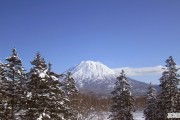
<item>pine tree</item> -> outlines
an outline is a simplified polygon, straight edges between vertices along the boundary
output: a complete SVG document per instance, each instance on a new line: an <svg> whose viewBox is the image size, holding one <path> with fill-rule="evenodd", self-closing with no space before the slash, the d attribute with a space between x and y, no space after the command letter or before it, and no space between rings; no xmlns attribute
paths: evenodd
<svg viewBox="0 0 180 120"><path fill-rule="evenodd" d="M49 63L49 68L44 60L38 52L35 58L31 63L34 67L29 71L28 78L29 80L27 84L28 93L27 96L27 104L26 119L31 120L40 119L40 118L44 120L64 120L66 115L67 111L65 103L65 100L62 98L63 92L61 89L61 85L62 86L58 79L61 76L52 72L51 71L51 66Z"/></svg>
<svg viewBox="0 0 180 120"><path fill-rule="evenodd" d="M146 120L157 120L155 119L156 117L156 112L155 114L156 106L156 94L155 90L152 85L151 82L148 89L148 91L147 96L148 94L147 99L147 105L144 111L144 115Z"/></svg>
<svg viewBox="0 0 180 120"><path fill-rule="evenodd" d="M7 101L5 94L5 90L7 88L5 88L6 74L6 68L5 64L4 64L0 62L0 119L3 119L1 120L6 119L6 111L7 107L6 109L7 105L6 107Z"/></svg>
<svg viewBox="0 0 180 120"><path fill-rule="evenodd" d="M63 96L65 92L62 88L63 85L62 84L59 80L59 78L62 76L56 73L51 71L51 64L49 64L48 71L47 75L49 76L48 82L49 90L49 100L50 98L48 110L50 118L56 120L61 120L66 119L68 120L68 117L69 109L66 103L67 103L68 99L67 99Z"/></svg>
<svg viewBox="0 0 180 120"><path fill-rule="evenodd" d="M47 78L46 74L45 73L47 70L48 69L44 59L43 57L42 59L40 53L37 53L35 58L31 63L34 67L32 68L28 74L27 91L27 104L26 119L30 120L30 119L34 120L38 118L44 111L47 106L47 105L43 103L45 103L47 99L46 94L47 90L47 86L45 86L45 82Z"/></svg>
<svg viewBox="0 0 180 120"><path fill-rule="evenodd" d="M162 73L162 77L160 79L160 85L159 85L161 89L157 102L157 111L156 109L157 116L156 114L157 118L155 119L160 120L166 120L168 119L167 116L168 113L173 113L177 112L177 102L178 98L177 97L179 93L178 92L178 88L177 86L179 82L179 79L177 77L177 73L178 69L176 68L176 64L173 59L171 55L166 61L166 68L164 68L164 72Z"/></svg>
<svg viewBox="0 0 180 120"><path fill-rule="evenodd" d="M132 112L134 106L133 104L135 99L132 95L130 91L131 87L129 84L127 79L125 75L123 69L122 72L121 72L119 77L117 77L117 82L116 80L114 91L112 91L112 98L111 115L108 117L112 119L110 120L133 120L133 117L131 112Z"/></svg>
<svg viewBox="0 0 180 120"><path fill-rule="evenodd" d="M75 84L75 82L70 72L65 73L67 74L63 74L64 79L63 82L63 89L65 92L64 97L70 100L66 102L68 103L67 104L69 109L69 113L68 118L72 120L76 120L78 116L78 110L77 101L78 103L77 98L78 94L78 90Z"/></svg>
<svg viewBox="0 0 180 120"><path fill-rule="evenodd" d="M6 106L5 113L6 119L11 119L16 120L14 119L19 119L19 111L23 110L22 109L22 105L24 100L25 92L23 85L25 79L24 74L24 68L23 68L21 59L18 56L16 49L12 49L12 55L10 57L6 58L7 63L5 64L4 75L5 77L3 85L4 90L3 94L6 100L6 102L5 100Z"/></svg>

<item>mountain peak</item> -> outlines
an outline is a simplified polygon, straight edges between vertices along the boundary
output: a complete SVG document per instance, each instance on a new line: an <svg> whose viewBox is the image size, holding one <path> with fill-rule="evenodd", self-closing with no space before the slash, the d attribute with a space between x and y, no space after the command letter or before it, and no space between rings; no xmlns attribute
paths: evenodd
<svg viewBox="0 0 180 120"><path fill-rule="evenodd" d="M114 87L116 79L119 74L115 73L112 69L108 68L107 66L100 62L98 62L87 60L89 61L81 61L80 63L73 67L68 70L67 71L71 72L74 79L79 90L85 93L92 92L98 95L110 95L110 94ZM133 89L132 93L136 95L143 95L147 93L147 91L146 89L149 85L145 83L134 80L130 78L128 78L129 82L132 86L132 90Z"/></svg>
<svg viewBox="0 0 180 120"><path fill-rule="evenodd" d="M72 73L72 74L74 78L83 79L94 79L92 78L101 79L105 79L111 77L115 75L115 72L100 62L98 62L87 60L89 61L83 61L79 63L79 64L75 66L68 70Z"/></svg>
<svg viewBox="0 0 180 120"><path fill-rule="evenodd" d="M95 65L99 64L103 64L102 63L98 61L94 61L88 60L86 61L82 61L78 64L80 64L93 65L97 64Z"/></svg>

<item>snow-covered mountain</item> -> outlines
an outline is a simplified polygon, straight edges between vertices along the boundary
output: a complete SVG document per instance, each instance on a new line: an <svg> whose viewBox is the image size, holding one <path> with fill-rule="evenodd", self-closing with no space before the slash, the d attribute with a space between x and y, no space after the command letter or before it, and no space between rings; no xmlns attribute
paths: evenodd
<svg viewBox="0 0 180 120"><path fill-rule="evenodd" d="M113 90L115 81L118 75L118 74L114 72L115 71L109 68L105 65L99 62L89 61L82 61L82 62L75 66L66 71L68 71L72 73L72 76L75 80L77 86L80 91L87 92L91 92L96 94L97 95L110 95L111 91ZM130 78L128 78L130 83L132 86L132 93L135 95L144 95L148 92L147 91L148 84L134 80Z"/></svg>
<svg viewBox="0 0 180 120"><path fill-rule="evenodd" d="M115 76L115 72L103 64L99 62L89 61L82 61L81 63L70 69L70 70L73 74L73 76L79 79L95 79L93 78L102 79L109 79Z"/></svg>

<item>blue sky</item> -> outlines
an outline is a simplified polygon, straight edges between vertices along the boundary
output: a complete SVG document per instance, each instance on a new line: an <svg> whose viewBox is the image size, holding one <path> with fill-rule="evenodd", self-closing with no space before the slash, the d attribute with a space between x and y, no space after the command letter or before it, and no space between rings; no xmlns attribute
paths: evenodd
<svg viewBox="0 0 180 120"><path fill-rule="evenodd" d="M149 1L145 0L71 0L29 0L31 1L23 0L0 0L0 57L1 61L6 57L10 55L12 47L16 47L25 66L28 70L31 66L29 61L33 59L37 51L40 51L47 62L52 62L54 71L62 72L83 60L90 60L99 61L105 64L110 68L127 67L137 68L142 67L150 67L160 65L165 65L164 61L171 55L173 56L177 64L180 64L180 13L180 0L153 0Z"/></svg>

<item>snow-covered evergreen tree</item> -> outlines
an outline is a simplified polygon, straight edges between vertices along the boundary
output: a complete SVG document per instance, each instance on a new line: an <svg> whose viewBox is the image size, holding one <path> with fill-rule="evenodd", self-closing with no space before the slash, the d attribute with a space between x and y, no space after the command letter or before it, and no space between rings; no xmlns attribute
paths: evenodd
<svg viewBox="0 0 180 120"><path fill-rule="evenodd" d="M147 99L147 105L144 111L144 115L146 120L157 120L155 119L156 113L155 114L156 106L156 92L151 83L150 82L150 87L149 85L147 96L148 94Z"/></svg>
<svg viewBox="0 0 180 120"><path fill-rule="evenodd" d="M47 89L45 85L45 80L46 82L47 77L45 73L47 70L48 69L44 59L43 57L42 59L40 53L37 53L35 58L31 63L33 66L28 74L27 91L27 105L26 107L27 109L25 118L31 120L29 119L36 120L42 113L43 115L44 110L46 109L47 105L44 105L48 98L46 96Z"/></svg>
<svg viewBox="0 0 180 120"><path fill-rule="evenodd" d="M68 114L69 112L68 118L71 120L76 120L78 116L78 109L77 102L78 102L77 100L78 90L77 88L74 80L73 77L72 77L70 72L65 73L67 74L63 74L64 79L63 82L63 89L65 92L64 97L69 99L69 101L67 101L67 104L69 109Z"/></svg>
<svg viewBox="0 0 180 120"><path fill-rule="evenodd" d="M24 68L23 68L21 59L18 56L16 49L14 49L16 48L12 49L12 54L10 57L6 58L7 63L5 64L4 69L4 78L5 78L3 82L3 90L4 101L6 106L5 109L5 113L6 119L14 119L12 120L18 119L20 115L19 112L20 111L23 109L22 106L23 102L25 98L25 90L23 86L24 81L25 79L24 72Z"/></svg>
<svg viewBox="0 0 180 120"><path fill-rule="evenodd" d="M135 99L132 95L130 91L131 87L129 83L128 82L127 77L125 75L123 69L122 72L121 72L119 77L117 77L117 82L116 80L114 91L112 91L112 98L111 115L108 117L112 120L133 120L133 117L131 112L132 112L134 106L133 104Z"/></svg>
<svg viewBox="0 0 180 120"><path fill-rule="evenodd" d="M173 113L177 112L177 102L178 98L177 97L179 93L178 91L179 91L177 86L179 82L179 80L177 76L177 73L178 69L176 68L176 64L173 59L171 55L166 61L166 65L164 69L164 73L163 71L162 76L160 79L160 85L159 85L161 89L157 102L156 119L159 120L167 120L167 113Z"/></svg>
<svg viewBox="0 0 180 120"><path fill-rule="evenodd" d="M6 119L6 111L7 107L6 109L7 105L6 107L7 101L5 94L5 89L6 75L6 66L2 63L0 61L0 119Z"/></svg>
<svg viewBox="0 0 180 120"><path fill-rule="evenodd" d="M49 90L49 99L50 99L49 103L50 107L46 109L48 110L45 110L49 112L49 117L50 115L51 119L60 120L64 120L64 119L68 120L69 118L69 109L67 103L70 100L63 96L65 94L65 92L62 88L62 84L59 80L59 78L62 76L56 73L51 71L51 64L49 64L48 71L47 75L49 76L48 80ZM72 118L71 120L73 120Z"/></svg>
<svg viewBox="0 0 180 120"><path fill-rule="evenodd" d="M28 76L29 80L27 84L28 91L27 98L27 104L26 119L31 120L41 119L48 120L62 120L66 119L67 110L66 108L65 99L62 98L63 92L61 88L62 85L61 84L58 79L58 77L61 75L55 74L53 71L52 73L49 65L49 68L45 62L44 58L41 57L40 53L37 53L36 57L35 58L31 63L33 66L33 67L30 71Z"/></svg>

